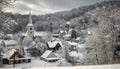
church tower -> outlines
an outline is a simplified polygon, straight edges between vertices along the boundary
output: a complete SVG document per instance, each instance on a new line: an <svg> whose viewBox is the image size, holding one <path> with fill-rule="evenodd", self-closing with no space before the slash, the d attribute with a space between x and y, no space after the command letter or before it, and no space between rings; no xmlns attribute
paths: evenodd
<svg viewBox="0 0 120 69"><path fill-rule="evenodd" d="M32 23L32 19L31 12L30 10L29 17L29 22L27 26L27 36L31 37L32 39L34 36L34 27Z"/></svg>

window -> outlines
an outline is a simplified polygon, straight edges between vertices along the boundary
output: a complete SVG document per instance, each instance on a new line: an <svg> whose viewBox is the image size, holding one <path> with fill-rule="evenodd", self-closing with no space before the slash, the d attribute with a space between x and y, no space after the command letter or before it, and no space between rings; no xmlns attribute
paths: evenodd
<svg viewBox="0 0 120 69"><path fill-rule="evenodd" d="M12 62L10 59L9 64L13 64L13 60Z"/></svg>
<svg viewBox="0 0 120 69"><path fill-rule="evenodd" d="M32 32L29 33L32 34Z"/></svg>
<svg viewBox="0 0 120 69"><path fill-rule="evenodd" d="M32 30L32 28L29 29Z"/></svg>

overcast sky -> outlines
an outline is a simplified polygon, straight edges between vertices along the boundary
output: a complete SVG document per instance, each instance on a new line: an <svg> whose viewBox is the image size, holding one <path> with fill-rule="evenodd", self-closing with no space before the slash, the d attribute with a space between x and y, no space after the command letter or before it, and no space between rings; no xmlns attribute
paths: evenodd
<svg viewBox="0 0 120 69"><path fill-rule="evenodd" d="M14 8L7 8L6 11L9 12L18 13L25 14L29 14L27 13L31 10L30 9L32 10L32 14L38 14L42 15L40 14L45 14L57 12L62 11L70 10L74 8L81 7L79 6L84 6L94 4L98 2L106 1L108 0L19 0L14 3Z"/></svg>

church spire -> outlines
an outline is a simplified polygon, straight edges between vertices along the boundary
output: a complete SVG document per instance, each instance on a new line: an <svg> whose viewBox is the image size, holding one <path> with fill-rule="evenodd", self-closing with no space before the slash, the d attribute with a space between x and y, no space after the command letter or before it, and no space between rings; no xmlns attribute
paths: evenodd
<svg viewBox="0 0 120 69"><path fill-rule="evenodd" d="M29 24L32 24L32 20L31 11L30 9L29 16Z"/></svg>
<svg viewBox="0 0 120 69"><path fill-rule="evenodd" d="M29 21L28 19L29 22L27 26L27 35L32 38L33 36L34 38L34 27L32 23L32 17L31 12L30 10L29 17Z"/></svg>

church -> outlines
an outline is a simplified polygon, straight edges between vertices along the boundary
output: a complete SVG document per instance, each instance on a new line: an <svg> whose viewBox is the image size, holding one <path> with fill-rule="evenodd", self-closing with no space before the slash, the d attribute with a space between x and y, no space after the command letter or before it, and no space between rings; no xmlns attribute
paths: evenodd
<svg viewBox="0 0 120 69"><path fill-rule="evenodd" d="M41 39L41 38L45 40L48 39L49 32L43 31L36 31L34 28L33 22L32 21L32 17L31 12L30 10L29 16L29 20L27 26L26 25L27 31L23 33L20 33L19 37L21 38L18 38L19 42L17 43L21 46L24 46L22 45L26 46L30 45L31 42L36 39L36 38Z"/></svg>

